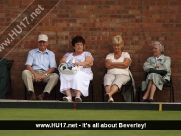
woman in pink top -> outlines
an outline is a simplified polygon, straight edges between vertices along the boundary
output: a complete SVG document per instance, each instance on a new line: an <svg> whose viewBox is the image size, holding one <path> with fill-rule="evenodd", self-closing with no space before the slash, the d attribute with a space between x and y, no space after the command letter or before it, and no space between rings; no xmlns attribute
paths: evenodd
<svg viewBox="0 0 181 136"><path fill-rule="evenodd" d="M106 57L105 64L106 69L107 67L107 72L104 77L104 83L106 94L105 93L105 98L106 98L108 102L114 102L113 97L112 99L113 94L114 94L120 89L122 85L126 84L130 79L129 72L129 67L132 61L129 54L127 52L123 52L122 49L124 42L121 36L120 35L113 37L112 43L114 52L107 55Z"/></svg>

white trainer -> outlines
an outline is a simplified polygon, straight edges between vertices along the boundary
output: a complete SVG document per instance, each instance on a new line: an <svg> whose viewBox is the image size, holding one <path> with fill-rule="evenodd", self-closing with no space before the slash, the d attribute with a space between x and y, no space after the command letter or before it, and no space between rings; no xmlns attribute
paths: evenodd
<svg viewBox="0 0 181 136"><path fill-rule="evenodd" d="M111 98L109 98L108 102L114 102L114 100L111 96Z"/></svg>
<svg viewBox="0 0 181 136"><path fill-rule="evenodd" d="M65 97L67 96L63 97L63 101L69 102L73 102L72 101L70 97Z"/></svg>
<svg viewBox="0 0 181 136"><path fill-rule="evenodd" d="M76 97L75 100L75 102L82 102L82 99L80 97Z"/></svg>

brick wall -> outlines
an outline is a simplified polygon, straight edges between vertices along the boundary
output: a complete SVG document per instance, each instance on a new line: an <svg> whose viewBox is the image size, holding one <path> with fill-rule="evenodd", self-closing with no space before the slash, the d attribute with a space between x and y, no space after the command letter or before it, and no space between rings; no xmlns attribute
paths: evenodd
<svg viewBox="0 0 181 136"><path fill-rule="evenodd" d="M144 79L143 64L150 55L152 55L151 43L154 41L160 41L164 43L165 47L165 55L171 56L172 62L173 83L175 88L175 101L180 103L181 99L180 85L181 77L180 70L181 72L181 36L181 0L62 0L43 20L39 22L27 36L12 49L13 45L6 47L6 50L0 52L0 57L6 56L6 58L15 60L12 70L12 78L13 94L7 98L16 99L23 99L24 92L23 83L21 76L21 74L24 69L24 65L29 50L37 47L37 38L38 34L43 33L48 34L50 41L48 48L56 54L57 65L62 56L68 51L72 51L71 40L75 35L82 35L86 41L86 50L91 52L94 58L94 65L92 69L94 74L94 78L93 82L94 88L94 101L101 101L101 86L103 79L105 67L104 66L104 61L107 54L113 50L109 43L112 37L118 34L122 35L125 42L124 51L129 52L133 61L131 67L133 76L137 87L141 86L141 81ZM12 23L15 18L21 13L32 0L1 0L0 5L0 31L3 32L8 25ZM165 88L163 92L157 91L155 97L156 101L169 101L169 90ZM57 95L59 95L58 88L57 90ZM1 35L0 39L2 39L3 35ZM123 101L121 98L119 101ZM119 96L114 96L118 98Z"/></svg>

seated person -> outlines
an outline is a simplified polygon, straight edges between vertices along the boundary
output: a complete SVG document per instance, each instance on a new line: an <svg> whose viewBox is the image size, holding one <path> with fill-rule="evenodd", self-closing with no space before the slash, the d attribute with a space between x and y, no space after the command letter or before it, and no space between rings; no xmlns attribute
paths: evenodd
<svg viewBox="0 0 181 136"><path fill-rule="evenodd" d="M75 101L78 102L82 102L81 95L86 96L84 97L88 96L88 89L90 81L93 79L93 74L91 70L91 66L93 65L93 60L94 60L90 52L84 51L85 45L85 41L83 37L81 36L77 36L72 39L72 44L74 51L70 53L66 53L60 61L60 64L63 63L73 62L76 67L77 65L79 69L77 73L73 75L71 75L61 74L61 71L60 74L60 79L61 83L60 88L60 92L66 94L66 95L67 96L63 97L63 101L72 102L72 97L75 96Z"/></svg>
<svg viewBox="0 0 181 136"><path fill-rule="evenodd" d="M113 97L112 97L122 86L123 85L127 83L130 79L129 72L129 67L132 61L131 60L130 56L127 52L123 52L122 49L124 42L121 36L117 35L119 36L115 36L112 41L112 44L114 52L109 54L106 56L105 65L107 69L107 72L104 77L104 83L106 94L105 93L105 98L106 98L108 102L114 102Z"/></svg>
<svg viewBox="0 0 181 136"><path fill-rule="evenodd" d="M166 70L167 72L167 74L163 76L162 76L159 74L155 73L151 73L147 75L146 82L144 82L145 84L142 83L142 90L143 92L146 88L146 91L141 101L142 102L152 102L154 101L153 98L157 87L160 90L162 90L163 86L163 84L169 81L170 81L171 71L171 61L170 57L166 56L164 56L164 47L162 43L158 42L154 42L153 47L153 56L149 57L145 63L144 63L143 67L144 71L148 72L151 70L149 69Z"/></svg>
<svg viewBox="0 0 181 136"><path fill-rule="evenodd" d="M27 69L22 72L22 78L26 86L28 91L29 91L31 96L30 99L31 100L43 100L45 94L50 94L50 93L53 88L57 83L59 75L55 73L53 73L55 70L57 66L56 67L55 55L53 52L47 49L48 43L48 36L44 34L40 34L38 37L38 48L34 49L30 51L29 52L26 63L25 64L26 68ZM36 93L35 95L34 90L33 84L34 80L36 82L47 82L47 84L42 94L36 97Z"/></svg>

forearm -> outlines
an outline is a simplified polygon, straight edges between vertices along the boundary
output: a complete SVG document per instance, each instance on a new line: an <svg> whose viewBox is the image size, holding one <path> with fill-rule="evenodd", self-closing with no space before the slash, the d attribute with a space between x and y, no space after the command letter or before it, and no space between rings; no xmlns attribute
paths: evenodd
<svg viewBox="0 0 181 136"><path fill-rule="evenodd" d="M132 61L128 58L125 58L123 62L113 62L110 60L106 60L105 65L106 68L111 69L116 68L120 68L124 69L129 67Z"/></svg>
<svg viewBox="0 0 181 136"><path fill-rule="evenodd" d="M41 81L48 75L54 72L55 70L55 68L51 68L47 71L46 71L40 75L40 81Z"/></svg>
<svg viewBox="0 0 181 136"><path fill-rule="evenodd" d="M93 65L89 62L79 62L79 66L87 67L91 67Z"/></svg>
<svg viewBox="0 0 181 136"><path fill-rule="evenodd" d="M111 66L108 68L112 67L110 68L120 68L124 69L129 67L129 65L127 63L123 62L112 62Z"/></svg>
<svg viewBox="0 0 181 136"><path fill-rule="evenodd" d="M59 64L67 62L64 60L60 60Z"/></svg>
<svg viewBox="0 0 181 136"><path fill-rule="evenodd" d="M66 57L64 57L60 60L59 64L67 62L66 61Z"/></svg>
<svg viewBox="0 0 181 136"><path fill-rule="evenodd" d="M107 69L111 69L116 68L111 66L106 66Z"/></svg>
<svg viewBox="0 0 181 136"><path fill-rule="evenodd" d="M26 69L29 70L35 77L36 73L30 65L28 65L27 64Z"/></svg>
<svg viewBox="0 0 181 136"><path fill-rule="evenodd" d="M169 56L164 63L160 65L159 69L161 69L169 71L171 66L171 60Z"/></svg>
<svg viewBox="0 0 181 136"><path fill-rule="evenodd" d="M84 62L78 62L79 67L80 66L87 67L91 67L93 64L93 58L88 56L87 56Z"/></svg>
<svg viewBox="0 0 181 136"><path fill-rule="evenodd" d="M150 69L155 69L156 67L156 65L155 64L151 64L146 62L143 64L143 67L144 71L148 72Z"/></svg>

